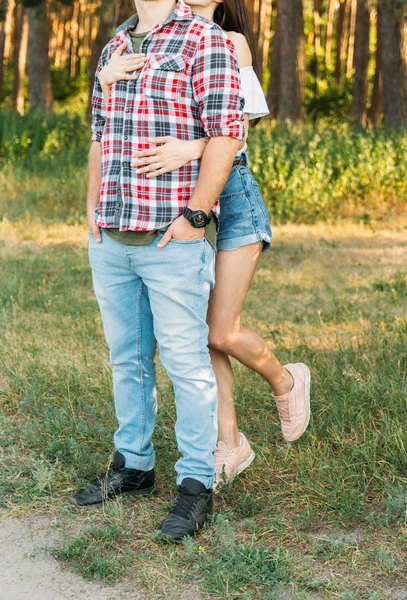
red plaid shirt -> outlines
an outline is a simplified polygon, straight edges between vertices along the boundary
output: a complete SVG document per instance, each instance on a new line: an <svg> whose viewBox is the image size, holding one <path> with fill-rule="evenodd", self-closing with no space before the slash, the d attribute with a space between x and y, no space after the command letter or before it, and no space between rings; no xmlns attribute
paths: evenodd
<svg viewBox="0 0 407 600"><path fill-rule="evenodd" d="M112 88L108 107L105 109L98 73L109 61L112 54L124 41L128 42L127 54L132 52L132 42L128 32L137 22L137 15L131 18L103 50L97 69L93 94L92 141L101 142L102 164L102 178L99 204L96 210L96 221L100 227L114 227L122 230L148 231L160 229L168 225L181 214L191 197L198 178L200 161L196 159L179 169L152 179L146 178L145 174L136 174L136 169L130 167L131 153L151 147L148 137L171 136L185 140L222 136L244 139L243 109L244 101L240 85L239 71L232 44L218 26L192 12L183 0L179 1L165 22L158 25L147 35L139 50L149 58L135 81L119 81Z"/></svg>

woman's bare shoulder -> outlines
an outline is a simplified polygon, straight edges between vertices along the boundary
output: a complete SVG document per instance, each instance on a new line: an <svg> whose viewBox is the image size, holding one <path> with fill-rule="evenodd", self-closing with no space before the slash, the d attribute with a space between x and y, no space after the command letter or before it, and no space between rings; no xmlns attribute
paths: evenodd
<svg viewBox="0 0 407 600"><path fill-rule="evenodd" d="M236 52L238 57L239 67L241 68L252 65L252 56L248 42L243 34L231 31L233 32L225 32L235 47Z"/></svg>

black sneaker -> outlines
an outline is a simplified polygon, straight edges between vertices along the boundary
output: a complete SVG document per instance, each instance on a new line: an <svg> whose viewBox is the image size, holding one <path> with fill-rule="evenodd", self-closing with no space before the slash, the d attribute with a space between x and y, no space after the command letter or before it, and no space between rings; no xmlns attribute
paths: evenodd
<svg viewBox="0 0 407 600"><path fill-rule="evenodd" d="M99 504L111 498L123 493L129 493L133 495L142 495L151 493L154 489L154 469L147 471L142 471L125 468L125 458L120 452L116 452L113 460L107 472L100 475L89 484L75 492L70 499L71 503L81 506L87 506Z"/></svg>
<svg viewBox="0 0 407 600"><path fill-rule="evenodd" d="M181 541L184 537L193 535L203 527L208 515L212 510L213 506L213 496L212 489L208 490L202 483L192 478L186 478L182 482L178 489L178 496L173 507L162 524L161 529L162 533L169 536L176 541Z"/></svg>

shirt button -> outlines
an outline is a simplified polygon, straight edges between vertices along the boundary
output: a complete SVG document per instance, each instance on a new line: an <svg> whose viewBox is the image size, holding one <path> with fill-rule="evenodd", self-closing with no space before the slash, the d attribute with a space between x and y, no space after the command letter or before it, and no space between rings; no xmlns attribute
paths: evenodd
<svg viewBox="0 0 407 600"><path fill-rule="evenodd" d="M128 136L124 136L124 140L127 140L128 138Z"/></svg>
<svg viewBox="0 0 407 600"><path fill-rule="evenodd" d="M128 113L130 112L130 110L128 107L125 112Z"/></svg>

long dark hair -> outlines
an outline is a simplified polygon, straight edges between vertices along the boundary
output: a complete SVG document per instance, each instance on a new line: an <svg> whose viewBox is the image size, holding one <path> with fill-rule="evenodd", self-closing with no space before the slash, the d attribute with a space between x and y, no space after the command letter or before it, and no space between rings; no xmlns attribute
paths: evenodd
<svg viewBox="0 0 407 600"><path fill-rule="evenodd" d="M253 67L258 77L261 79L261 74L259 53L259 49L254 36L253 30L250 24L250 16L244 0L224 0L215 10L213 21L225 31L233 31L244 35L248 43L252 55Z"/></svg>
<svg viewBox="0 0 407 600"><path fill-rule="evenodd" d="M259 51L250 22L250 16L244 0L224 0L215 10L213 21L225 31L233 31L237 33L243 34L247 41L252 55L253 69L261 81L261 73ZM255 127L260 121L260 117L250 121L250 127Z"/></svg>

